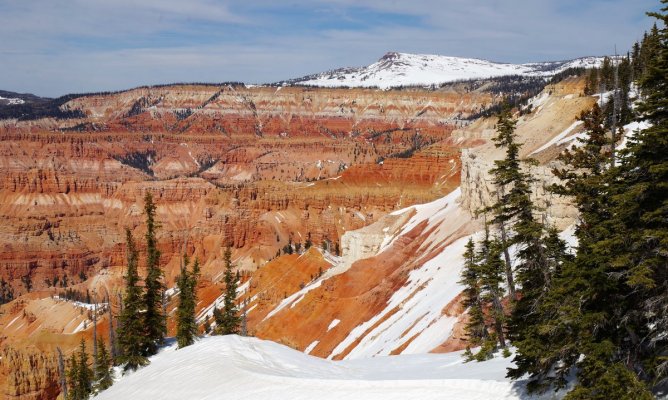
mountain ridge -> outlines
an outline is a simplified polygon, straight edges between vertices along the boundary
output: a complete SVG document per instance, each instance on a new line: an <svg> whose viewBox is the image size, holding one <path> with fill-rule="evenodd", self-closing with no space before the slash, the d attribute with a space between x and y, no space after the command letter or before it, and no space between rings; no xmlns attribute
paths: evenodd
<svg viewBox="0 0 668 400"><path fill-rule="evenodd" d="M361 67L345 67L308 75L280 82L277 84L290 85L299 85L319 87L358 87L388 89L409 86L430 86L461 81L496 78L505 76L550 77L571 68L591 68L600 66L605 57L587 56L570 60L537 62L518 64L495 62L482 59L426 54L419 54L388 52L373 64Z"/></svg>

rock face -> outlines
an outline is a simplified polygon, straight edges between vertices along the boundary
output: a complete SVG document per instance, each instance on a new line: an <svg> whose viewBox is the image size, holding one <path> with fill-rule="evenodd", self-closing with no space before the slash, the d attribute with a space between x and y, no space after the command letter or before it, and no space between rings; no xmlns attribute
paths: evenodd
<svg viewBox="0 0 668 400"><path fill-rule="evenodd" d="M310 233L315 244L325 240L337 243L343 232L363 227L395 208L430 200L450 189L459 172L458 150L447 138L461 119L490 101L490 95L484 92L339 90L268 87L247 88L242 85L206 86L178 85L75 98L62 107L83 112L87 118L70 120L0 121L0 219L0 276L9 281L17 294L26 292L25 278L35 290L79 282L107 267L124 264L123 229L129 226L139 238L142 233L141 199L146 192L152 192L158 204L158 218L162 225L159 238L165 264L177 265L172 256L185 246L214 263L216 243L231 242L240 258L237 263L246 270L259 267L290 241L303 243Z"/></svg>
<svg viewBox="0 0 668 400"><path fill-rule="evenodd" d="M577 133L582 129L575 119L580 113L592 107L595 101L593 97L579 96L581 81L573 79L568 79L560 83L551 86L532 102L534 111L519 118L516 131L518 142L524 143L519 156L523 158L530 157L536 159L540 164L528 167L528 172L535 180L532 186L534 201L547 221L562 231L575 221L576 212L569 199L556 195L548 190L552 184L559 183L552 173L552 169L557 166L556 156L568 145L573 144ZM493 118L486 121L480 120L466 128L455 132L454 136L470 140L481 139L487 141L479 146L462 150L461 155L462 170L461 175L462 205L473 214L495 202L497 194L488 171L494 167L494 160L504 157L502 152L495 148L490 139L495 135Z"/></svg>
<svg viewBox="0 0 668 400"><path fill-rule="evenodd" d="M0 386L0 393L3 399L30 400L44 400L55 399L60 394L58 365L56 356L33 350L20 350L5 346L0 349L0 377L4 377L5 386Z"/></svg>

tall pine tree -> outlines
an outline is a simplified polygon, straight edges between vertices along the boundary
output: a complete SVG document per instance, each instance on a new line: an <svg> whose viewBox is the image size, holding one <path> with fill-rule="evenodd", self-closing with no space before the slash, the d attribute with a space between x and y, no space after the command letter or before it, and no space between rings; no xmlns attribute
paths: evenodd
<svg viewBox="0 0 668 400"><path fill-rule="evenodd" d="M231 251L229 244L224 252L224 258L226 266L224 276L225 288L223 310L214 313L216 325L215 333L221 335L238 334L241 321L238 308L236 304L237 290L237 280L235 274L232 272Z"/></svg>
<svg viewBox="0 0 668 400"><path fill-rule="evenodd" d="M199 261L196 257L191 271L188 271L189 258L184 254L181 273L177 279L177 284L179 291L179 302L177 310L177 331L176 335L178 347L182 348L193 344L198 332L198 330L195 313L196 299L196 290L199 273Z"/></svg>
<svg viewBox="0 0 668 400"><path fill-rule="evenodd" d="M107 350L103 340L99 337L98 342L98 349L97 358L95 361L95 375L97 379L94 385L95 392L99 392L105 390L113 385L113 372L109 353Z"/></svg>
<svg viewBox="0 0 668 400"><path fill-rule="evenodd" d="M475 244L472 238L468 242L465 249L464 258L465 262L461 277L460 283L464 286L464 299L463 304L467 309L468 320L465 327L465 331L469 345L478 346L482 344L487 338L489 333L487 329L483 307L482 292L480 282L480 266L478 265ZM467 349L467 359L474 359L469 349Z"/></svg>
<svg viewBox="0 0 668 400"><path fill-rule="evenodd" d="M145 332L143 336L144 341L143 346L143 356L150 356L156 354L159 346L164 342L164 338L167 332L165 316L163 312L163 304L164 286L162 280L163 273L160 264L160 252L157 248L156 233L158 225L155 219L156 211L156 206L153 200L151 193L147 192L144 199L144 211L146 215L146 223L147 231L145 236L147 253L146 258L146 277L144 281L145 290L144 295L144 326Z"/></svg>
<svg viewBox="0 0 668 400"><path fill-rule="evenodd" d="M652 126L638 133L629 140L628 151L622 154L619 168L614 179L615 191L613 198L613 218L608 222L614 235L608 240L596 245L596 250L605 251L606 246L613 246L613 267L628 288L625 300L628 307L619 319L620 328L627 334L617 343L626 366L657 390L668 391L668 336L665 331L668 324L668 0L662 0L663 7L660 12L649 14L660 21L662 27L652 34L656 36L655 48L657 56L649 61L647 72L642 78L640 84L645 100L638 107L641 119L650 122Z"/></svg>
<svg viewBox="0 0 668 400"><path fill-rule="evenodd" d="M119 355L118 360L119 364L124 365L124 370L135 370L140 366L146 365L148 361L145 355L144 348L144 321L142 313L144 306L142 299L142 289L139 285L138 264L138 253L130 230L126 228L127 264L127 272L125 278L126 287L123 299L123 305L121 313L119 317L119 325L117 333L118 337Z"/></svg>

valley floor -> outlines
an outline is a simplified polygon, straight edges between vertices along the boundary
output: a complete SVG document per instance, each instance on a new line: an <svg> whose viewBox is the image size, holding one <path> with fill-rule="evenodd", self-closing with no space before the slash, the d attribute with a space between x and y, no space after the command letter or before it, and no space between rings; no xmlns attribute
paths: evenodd
<svg viewBox="0 0 668 400"><path fill-rule="evenodd" d="M464 400L503 399L528 399L521 384L511 382L504 377L511 360L498 358L482 363L464 363L460 353L406 355L339 361L331 361L313 357L273 342L238 336L207 337L180 351L170 346L152 359L149 366L121 378L109 389L98 396L99 400L112 399L224 399L363 399L367 400L414 399L453 399ZM550 393L545 398L553 397Z"/></svg>

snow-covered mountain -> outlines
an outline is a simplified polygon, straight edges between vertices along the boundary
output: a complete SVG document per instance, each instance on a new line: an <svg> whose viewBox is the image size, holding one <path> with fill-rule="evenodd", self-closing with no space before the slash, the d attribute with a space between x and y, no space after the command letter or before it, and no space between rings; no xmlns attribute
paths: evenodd
<svg viewBox="0 0 668 400"><path fill-rule="evenodd" d="M376 62L366 67L343 68L291 80L284 83L323 87L378 87L384 89L402 86L423 86L436 85L449 82L517 75L526 76L552 76L569 68L576 67L590 68L601 64L604 57L588 57L565 61L546 62L522 64L499 63L479 59L419 54L412 54L391 52L386 54Z"/></svg>

